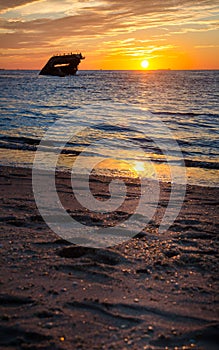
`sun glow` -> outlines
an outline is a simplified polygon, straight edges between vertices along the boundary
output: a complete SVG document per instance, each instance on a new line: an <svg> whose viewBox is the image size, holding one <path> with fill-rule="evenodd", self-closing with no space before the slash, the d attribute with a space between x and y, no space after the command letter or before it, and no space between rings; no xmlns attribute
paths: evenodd
<svg viewBox="0 0 219 350"><path fill-rule="evenodd" d="M144 163L140 161L136 161L134 167L134 169L138 172L144 172L145 171L145 167Z"/></svg>
<svg viewBox="0 0 219 350"><path fill-rule="evenodd" d="M141 62L141 66L143 69L147 69L149 66L149 61L148 60L144 60Z"/></svg>

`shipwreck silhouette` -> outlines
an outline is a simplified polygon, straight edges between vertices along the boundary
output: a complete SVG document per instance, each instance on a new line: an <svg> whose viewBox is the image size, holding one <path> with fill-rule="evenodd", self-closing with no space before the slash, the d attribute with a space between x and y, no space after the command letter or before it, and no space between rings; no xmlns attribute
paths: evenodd
<svg viewBox="0 0 219 350"><path fill-rule="evenodd" d="M42 75L47 75L58 76L62 77L70 75L75 75L78 69L78 66L81 60L85 58L86 57L83 57L81 53L77 54L70 53L72 54L65 54L52 56L46 64L42 69L39 74Z"/></svg>

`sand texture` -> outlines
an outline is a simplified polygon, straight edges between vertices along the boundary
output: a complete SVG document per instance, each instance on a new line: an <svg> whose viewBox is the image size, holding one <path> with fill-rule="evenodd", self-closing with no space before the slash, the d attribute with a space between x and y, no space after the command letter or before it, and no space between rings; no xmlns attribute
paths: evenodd
<svg viewBox="0 0 219 350"><path fill-rule="evenodd" d="M156 215L141 233L135 237L115 247L101 249L80 247L64 240L51 231L41 217L36 207L32 191L31 170L18 168L0 167L0 178L1 213L0 217L1 235L0 249L1 253L0 305L1 309L0 328L0 348L10 350L18 349L41 350L108 349L203 349L214 350L218 349L218 247L217 234L219 226L218 216L219 188L212 188L188 186L184 204L177 219L167 232L158 235L159 221L167 203L170 190L169 184L162 184L161 197ZM82 222L101 223L102 218L91 218L90 214L78 206L73 199L68 175L60 172L57 177L57 187L64 206L68 212ZM137 184L131 183L128 205L104 221L109 224L127 217L126 209L130 209L138 196ZM106 193L103 181L93 181L92 185L97 197L103 198Z"/></svg>

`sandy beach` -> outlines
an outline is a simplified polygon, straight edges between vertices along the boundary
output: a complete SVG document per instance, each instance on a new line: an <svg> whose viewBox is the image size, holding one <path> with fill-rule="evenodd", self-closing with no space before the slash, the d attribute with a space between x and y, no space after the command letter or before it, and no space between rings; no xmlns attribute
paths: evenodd
<svg viewBox="0 0 219 350"><path fill-rule="evenodd" d="M50 230L38 212L33 195L30 169L6 167L0 166L1 226L1 275L0 286L1 322L0 349L58 350L87 349L203 349L214 350L218 349L218 247L217 236L219 225L218 213L219 195L219 188L188 186L184 204L177 219L167 232L158 235L159 220L167 203L170 190L168 184L163 184L157 214L141 233L124 243L112 248L100 249L80 247L63 240ZM57 176L57 184L63 204L68 212L82 221L90 221L89 215L76 205L69 187L69 174L60 172ZM103 182L93 181L93 191L97 190L97 196L104 198ZM130 207L136 199L137 189L133 183L130 198ZM121 215L126 215L124 210Z"/></svg>

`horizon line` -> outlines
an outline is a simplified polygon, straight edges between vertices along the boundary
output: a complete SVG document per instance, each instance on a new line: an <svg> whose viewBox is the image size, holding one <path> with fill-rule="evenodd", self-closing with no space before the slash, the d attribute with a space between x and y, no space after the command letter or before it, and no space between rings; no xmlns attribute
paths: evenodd
<svg viewBox="0 0 219 350"><path fill-rule="evenodd" d="M215 71L219 70L219 68L210 68L192 69L175 69L167 68L149 69L103 69L99 68L101 69L81 69L77 70L80 72L81 71L138 71L142 72L157 71ZM15 71L19 70L26 71L40 71L41 69L42 68L36 69L32 69L14 68L2 68L4 67L0 68L0 71L4 71L11 70Z"/></svg>

